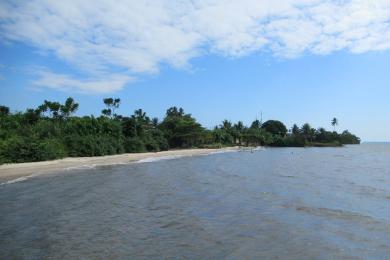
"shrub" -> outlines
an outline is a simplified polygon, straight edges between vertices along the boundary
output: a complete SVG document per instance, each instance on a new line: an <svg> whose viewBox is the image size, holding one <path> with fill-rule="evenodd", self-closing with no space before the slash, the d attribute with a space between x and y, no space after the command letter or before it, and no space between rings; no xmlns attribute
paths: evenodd
<svg viewBox="0 0 390 260"><path fill-rule="evenodd" d="M128 138L127 137L124 143L124 151L128 153L137 152L146 152L146 148L144 143L143 142L143 141L138 138L132 137Z"/></svg>
<svg viewBox="0 0 390 260"><path fill-rule="evenodd" d="M51 160L55 159L62 158L67 155L64 147L62 143L55 139L36 140L28 138L13 137L1 143L0 156L0 160L2 163L21 162L31 162L36 161Z"/></svg>

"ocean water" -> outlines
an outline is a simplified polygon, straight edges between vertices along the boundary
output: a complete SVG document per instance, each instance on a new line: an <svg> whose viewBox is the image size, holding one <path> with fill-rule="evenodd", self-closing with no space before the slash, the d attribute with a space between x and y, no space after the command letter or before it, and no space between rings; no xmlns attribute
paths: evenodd
<svg viewBox="0 0 390 260"><path fill-rule="evenodd" d="M68 170L57 174L44 175L0 186L0 259L245 259L390 259L390 144L363 144L338 148L269 148L243 152L218 153L204 156L169 158L172 160L146 160L134 164Z"/></svg>

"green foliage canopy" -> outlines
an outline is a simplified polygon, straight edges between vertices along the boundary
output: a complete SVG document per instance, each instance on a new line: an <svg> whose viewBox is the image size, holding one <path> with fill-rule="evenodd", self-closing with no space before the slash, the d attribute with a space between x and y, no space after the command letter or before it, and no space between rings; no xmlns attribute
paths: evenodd
<svg viewBox="0 0 390 260"><path fill-rule="evenodd" d="M136 152L159 151L175 148L204 147L216 147L240 145L253 146L263 145L276 146L336 146L344 144L360 144L360 139L346 130L340 134L328 131L323 128L314 129L309 124L305 124L300 128L295 124L288 134L286 126L282 122L275 120L269 120L263 124L258 120L253 121L248 128L239 120L236 124L226 119L212 130L207 130L190 114L185 113L183 108L172 107L167 110L164 118L161 122L156 118L150 119L146 112L141 109L136 110L131 116L116 115L115 111L120 105L120 98L108 98L103 100L105 108L101 117L88 116L78 117L73 115L80 106L70 96L63 104L46 100L39 107L28 109L24 112L10 113L10 109L5 106L0 106L0 163L23 162L49 160L71 156L96 156Z"/></svg>

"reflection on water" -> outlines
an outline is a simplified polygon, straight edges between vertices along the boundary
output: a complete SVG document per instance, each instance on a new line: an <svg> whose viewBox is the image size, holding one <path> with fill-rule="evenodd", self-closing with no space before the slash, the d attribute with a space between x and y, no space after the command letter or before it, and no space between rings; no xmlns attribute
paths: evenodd
<svg viewBox="0 0 390 260"><path fill-rule="evenodd" d="M223 259L287 258L291 259L368 258L384 259L390 257L390 145L380 144L365 144L340 148L271 148L248 152L225 153L125 165L74 170L54 175L40 176L23 181L0 186L0 259L74 259L82 257L86 259L159 259L164 258Z"/></svg>

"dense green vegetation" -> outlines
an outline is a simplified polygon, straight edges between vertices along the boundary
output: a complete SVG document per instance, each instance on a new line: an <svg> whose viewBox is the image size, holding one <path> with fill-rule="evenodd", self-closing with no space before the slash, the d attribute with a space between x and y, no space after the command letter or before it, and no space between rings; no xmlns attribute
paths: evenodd
<svg viewBox="0 0 390 260"><path fill-rule="evenodd" d="M182 108L172 107L167 110L165 117L161 122L156 118L151 118L141 109L136 110L132 116L120 116L114 112L120 105L120 99L107 98L103 100L105 106L100 117L89 116L79 117L73 116L79 106L72 98L68 98L64 104L45 100L43 104L34 109L28 109L24 112L10 113L10 109L5 106L0 106L0 163L39 161L61 158L68 156L96 156L135 152L160 151L175 148L203 147L208 148L239 145L248 146L266 145L271 146L295 146L299 147L308 146L339 146L343 144L360 144L359 138L347 131L340 133L327 131L323 128L315 129L308 124L299 127L295 124L290 131L282 122L275 120L270 120L263 123L256 119L248 128L240 121L234 124L226 120L212 130L205 129L189 114L185 113ZM333 127L337 126L337 118L332 120Z"/></svg>

